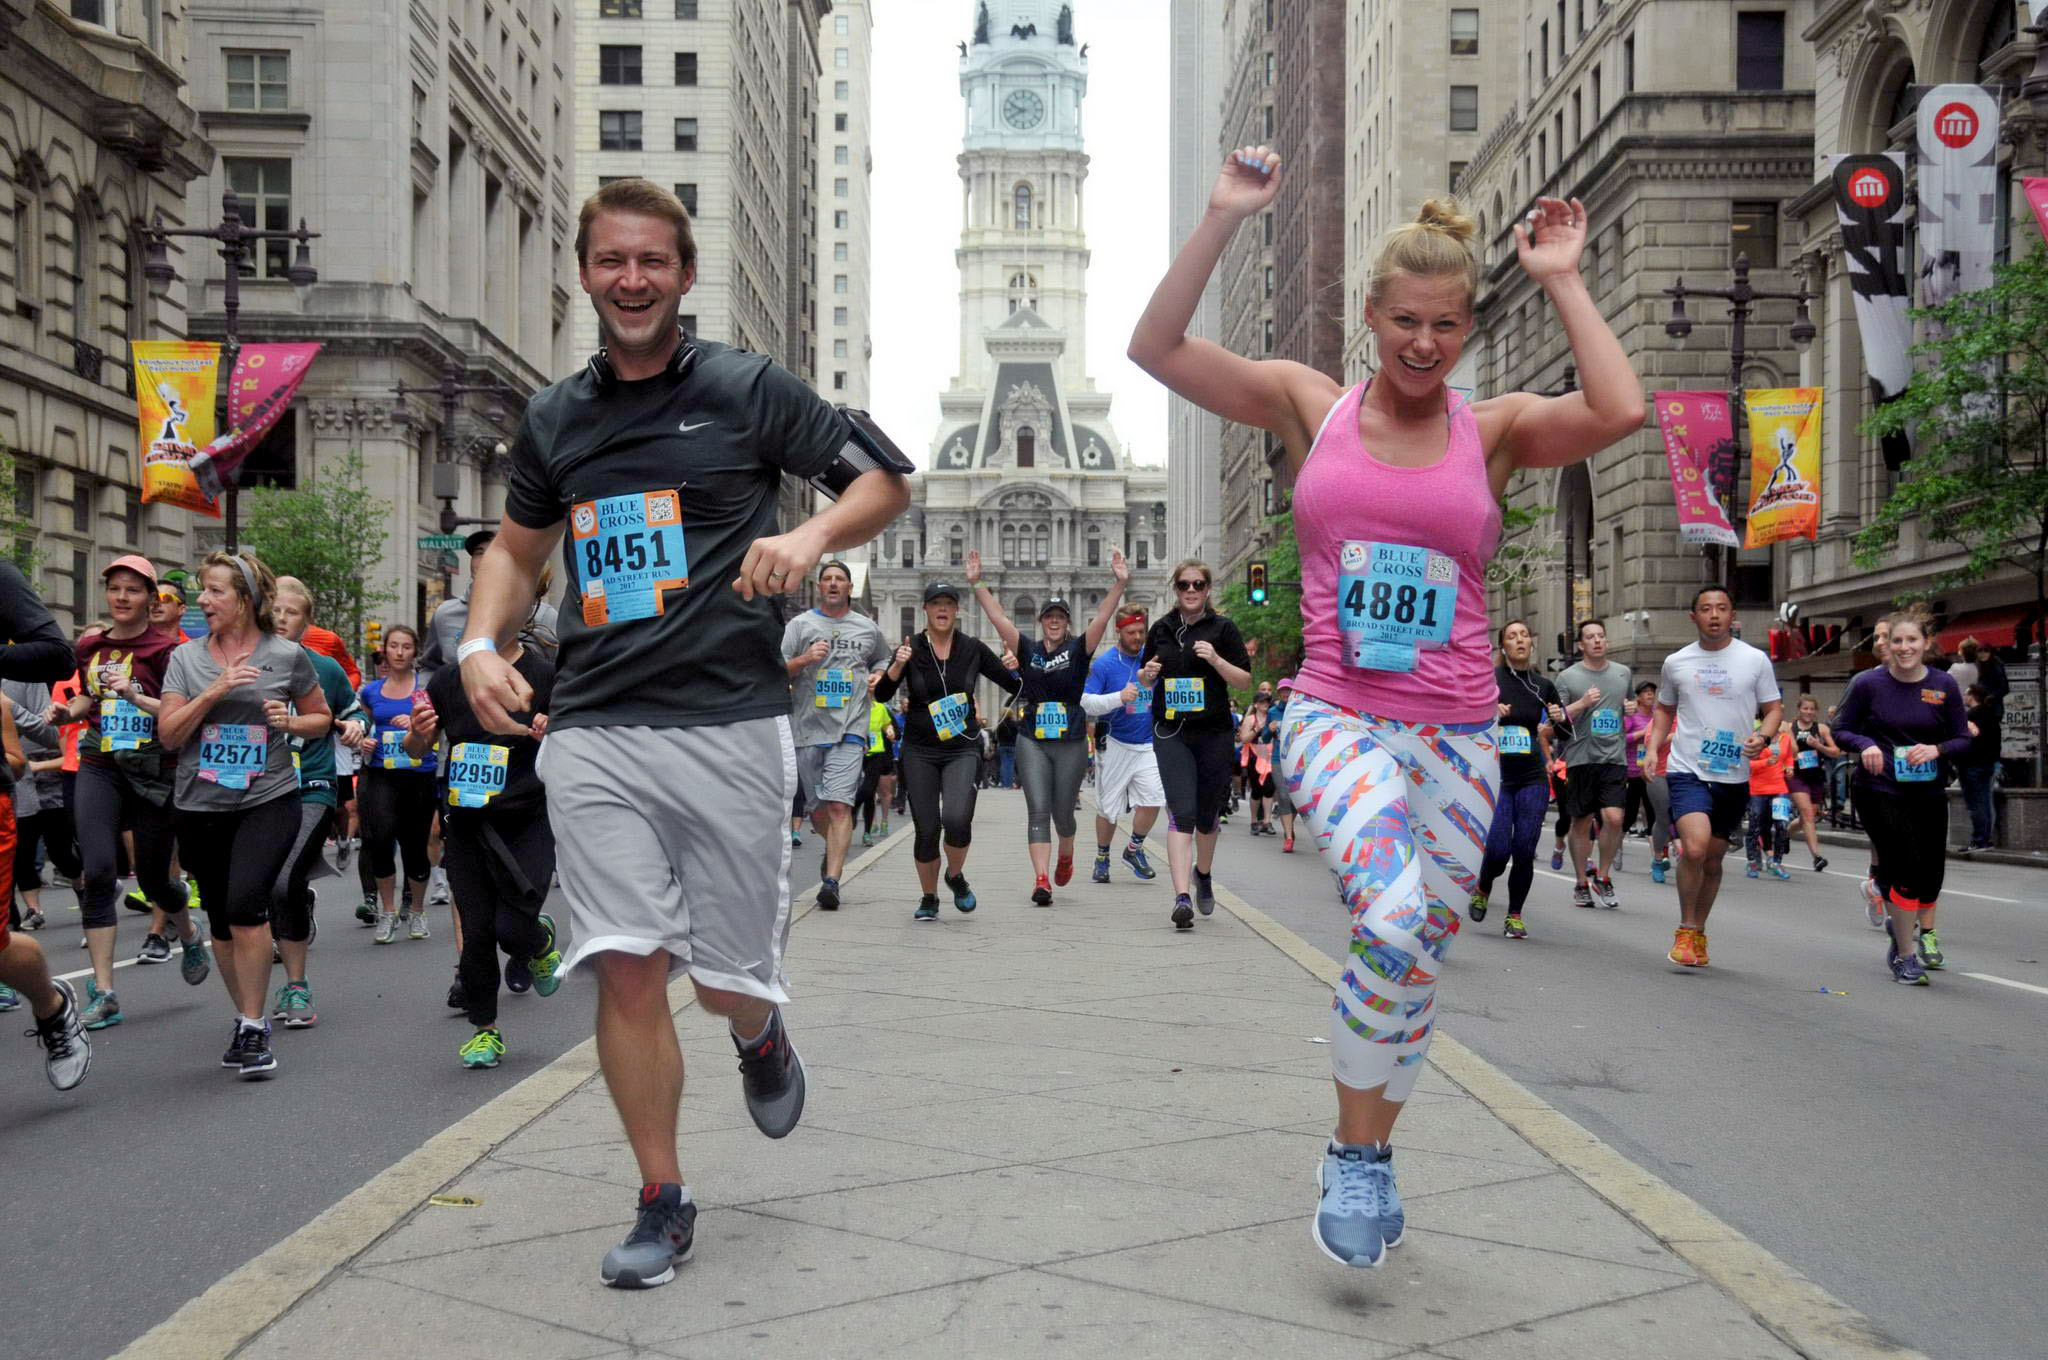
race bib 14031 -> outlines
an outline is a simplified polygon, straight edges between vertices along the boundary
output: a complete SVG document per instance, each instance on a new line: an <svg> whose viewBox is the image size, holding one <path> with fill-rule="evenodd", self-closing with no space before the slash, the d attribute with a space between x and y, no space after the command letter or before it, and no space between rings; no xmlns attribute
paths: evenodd
<svg viewBox="0 0 2048 1360"><path fill-rule="evenodd" d="M688 587L689 575L682 525L680 489L665 489L596 499L575 504L570 514L571 549L585 624L591 627L654 617L664 612L663 591Z"/></svg>
<svg viewBox="0 0 2048 1360"><path fill-rule="evenodd" d="M1502 728L1499 743L1499 755L1529 755L1534 751L1531 730L1522 726L1507 726Z"/></svg>

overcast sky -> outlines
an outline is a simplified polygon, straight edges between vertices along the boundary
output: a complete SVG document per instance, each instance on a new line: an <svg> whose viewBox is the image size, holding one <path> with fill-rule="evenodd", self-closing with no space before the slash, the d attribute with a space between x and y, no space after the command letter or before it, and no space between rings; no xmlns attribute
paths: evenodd
<svg viewBox="0 0 2048 1360"><path fill-rule="evenodd" d="M939 420L938 396L956 376L959 318L958 246L962 188L957 167L964 126L956 43L971 37L971 7L967 0L882 0L874 6L873 340L872 401L876 419L923 466ZM1165 465L1165 390L1123 358L1132 326L1168 260L1168 0L1077 0L1076 41L1089 43L1090 78L1082 119L1091 161L1086 187L1087 232L1091 253L1087 351L1096 386L1115 395L1111 418L1120 437L1138 463Z"/></svg>

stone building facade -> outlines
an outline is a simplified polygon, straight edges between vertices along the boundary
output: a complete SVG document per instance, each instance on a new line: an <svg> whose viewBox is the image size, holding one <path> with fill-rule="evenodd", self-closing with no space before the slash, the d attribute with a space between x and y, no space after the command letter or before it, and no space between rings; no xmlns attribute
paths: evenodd
<svg viewBox="0 0 2048 1360"><path fill-rule="evenodd" d="M966 131L959 166L965 208L961 245L961 372L940 398L941 418L909 511L870 545L872 606L886 635L896 640L922 626L921 592L929 580L959 581L967 552L982 553L986 582L1023 628L1034 630L1038 605L1055 594L1067 599L1082 626L1111 584L1110 553L1121 548L1133 564L1132 598L1151 610L1162 599L1169 565L1165 468L1136 466L1109 421L1111 400L1087 375L1080 341L1085 332L1087 251L1082 192L1089 165L1081 125L1088 70L1074 35L1073 6L1060 0L1007 0L999 6L970 5L974 35L959 63ZM981 637L994 635L968 598L962 626ZM993 715L998 691L983 686L983 712Z"/></svg>
<svg viewBox="0 0 2048 1360"><path fill-rule="evenodd" d="M835 0L821 30L820 51L823 58L817 139L820 188L816 276L818 283L816 366L820 389L833 401L866 410L871 401L872 215L873 7L869 0Z"/></svg>
<svg viewBox="0 0 2048 1360"><path fill-rule="evenodd" d="M392 504L380 574L398 596L389 618L423 617L446 592L463 590L454 554L418 548L418 537L439 532L434 464L458 465L457 514L496 520L505 496L498 445L510 440L525 398L578 363L572 186L574 22L569 0L453 0L435 7L311 0L287 9L258 0L212 0L189 10L190 97L220 159L188 187L187 221L212 223L231 187L265 227L305 222L322 236L310 248L320 282L302 292L285 280L286 250L267 249L239 285L241 341L318 341L323 344L292 413L251 457L243 482L293 485L353 451L364 457L370 493ZM204 339L224 334L223 264L203 243L173 242L172 261L191 286L191 333ZM494 392L462 397L451 429L435 396L395 397L395 385L434 386L446 372ZM200 529L201 546L218 537L217 520Z"/></svg>
<svg viewBox="0 0 2048 1360"><path fill-rule="evenodd" d="M38 564L30 578L61 624L74 631L101 613L100 569L115 555L138 551L164 562L184 562L194 555L193 517L183 510L141 502L137 419L128 350L130 341L186 337L185 283L154 294L142 275L138 228L160 212L168 226L185 222L187 185L209 172L215 156L185 90L190 28L181 0L106 0L99 5L0 0L0 159L9 180L0 239L0 442L14 459L14 508Z"/></svg>
<svg viewBox="0 0 2048 1360"><path fill-rule="evenodd" d="M1169 252L1178 252L1202 218L1223 155L1220 141L1227 30L1217 22L1212 0L1172 0L1170 15L1170 93ZM1224 560L1221 528L1223 421L1177 394L1169 393L1167 435L1169 539L1188 555L1220 564ZM1212 275L1187 333L1209 340L1218 340L1220 283Z"/></svg>
<svg viewBox="0 0 2048 1360"><path fill-rule="evenodd" d="M1790 292L1799 286L1797 243L1787 239L1788 206L1815 182L1813 49L1797 39L1814 17L1812 0L1750 5L1713 0L1619 0L1602 7L1520 0L1521 81L1516 97L1460 179L1461 194L1479 221L1484 270L1477 328L1454 380L1473 387L1478 399L1513 390L1561 391L1572 356L1550 304L1519 268L1511 227L1541 195L1584 200L1591 226L1582 272L1647 390L1726 388L1730 337L1722 303L1694 298L1692 341L1682 348L1664 333L1671 306L1662 291L1681 276L1690 287L1727 287L1736 253L1749 255L1755 287ZM1654 425L1572 468L1520 473L1509 487L1509 504L1541 514L1521 541L1547 551L1547 560L1490 588L1495 618L1529 617L1544 655L1563 648L1568 618L1603 617L1620 660L1650 666L1694 635L1684 612L1694 590L1721 570L1714 556L1680 542L1665 457ZM1765 302L1747 326L1746 387L1795 385L1802 369L1788 334L1794 304ZM1736 552L1727 572L1754 638L1762 635L1775 599L1770 550ZM1747 501L1746 466L1737 504ZM1568 582L1578 583L1568 612Z"/></svg>

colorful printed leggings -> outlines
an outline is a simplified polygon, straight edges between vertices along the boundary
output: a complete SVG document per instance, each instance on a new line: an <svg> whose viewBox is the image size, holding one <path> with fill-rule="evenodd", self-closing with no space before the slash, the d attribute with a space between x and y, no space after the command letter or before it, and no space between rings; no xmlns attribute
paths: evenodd
<svg viewBox="0 0 2048 1360"><path fill-rule="evenodd" d="M1437 975L1460 922L1459 910L1474 889L1494 808L1499 775L1494 723L1408 723L1373 717L1305 696L1289 704L1282 732L1282 772L1286 787L1335 877L1354 921L1349 963L1332 999L1332 1060L1336 1080L1356 1089L1382 1088L1386 1099L1404 1102L1416 1084L1432 1033Z"/></svg>

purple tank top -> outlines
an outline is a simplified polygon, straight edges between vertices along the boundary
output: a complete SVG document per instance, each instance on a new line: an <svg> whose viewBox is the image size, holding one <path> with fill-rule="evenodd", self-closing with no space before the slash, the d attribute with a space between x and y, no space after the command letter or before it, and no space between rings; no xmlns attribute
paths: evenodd
<svg viewBox="0 0 2048 1360"><path fill-rule="evenodd" d="M1446 389L1449 433L1445 456L1422 468L1381 463L1364 448L1357 426L1362 383L1343 395L1326 418L1295 485L1293 504L1303 583L1304 659L1296 679L1296 690L1372 716L1410 722L1474 723L1495 718L1498 699L1489 646L1485 571L1500 542L1501 512L1490 488L1485 456L1470 403ZM1455 605L1440 619L1436 609L1455 576Z"/></svg>

